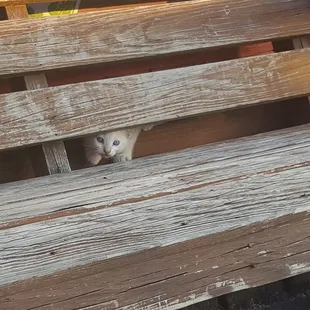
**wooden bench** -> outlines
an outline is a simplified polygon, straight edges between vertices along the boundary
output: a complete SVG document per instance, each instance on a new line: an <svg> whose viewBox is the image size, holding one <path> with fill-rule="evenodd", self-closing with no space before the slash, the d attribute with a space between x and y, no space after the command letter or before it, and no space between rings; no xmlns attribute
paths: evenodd
<svg viewBox="0 0 310 310"><path fill-rule="evenodd" d="M177 309L228 293L268 283L310 271L309 223L310 135L309 114L304 118L303 125L151 156L142 156L129 162L104 165L72 171L72 162L66 151L67 140L99 132L159 122L178 121L191 127L190 118L222 113L260 105L285 106L284 100L306 100L310 93L310 31L310 4L308 0L214 1L203 0L146 5L42 19L27 19L26 3L39 1L14 1L0 0L0 6L5 7L8 19L0 23L0 81L24 79L26 89L4 90L0 97L0 151L29 152L36 178L0 184L0 298L1 310L24 309ZM211 62L169 68L168 63L181 55L182 59L248 44L284 40L291 41L295 50L291 50L222 61L215 59ZM153 72L128 72L113 77L113 68L125 68L129 64L138 68L163 58L168 65ZM90 81L78 83L77 71L85 73L98 65L101 71ZM153 130L164 137L168 126ZM309 102L305 103L301 114L306 114ZM183 140L195 139L191 134L184 135ZM45 165L50 175L42 176ZM256 118L253 112L250 122Z"/></svg>

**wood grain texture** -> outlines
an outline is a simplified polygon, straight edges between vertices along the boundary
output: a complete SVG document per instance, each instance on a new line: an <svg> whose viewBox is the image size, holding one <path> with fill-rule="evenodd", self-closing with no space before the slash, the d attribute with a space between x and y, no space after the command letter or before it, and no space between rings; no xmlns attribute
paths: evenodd
<svg viewBox="0 0 310 310"><path fill-rule="evenodd" d="M310 48L293 51L228 61L216 63L111 79L56 87L39 90L0 95L0 149L5 149L60 139L76 137L98 132L198 115L205 113L220 111L308 95L310 91Z"/></svg>
<svg viewBox="0 0 310 310"><path fill-rule="evenodd" d="M45 157L48 170L50 174L65 172L71 171L71 170L64 143L62 141L53 142L43 143L42 147ZM48 87L48 85L45 74L41 73L36 75L29 75L24 77L25 83L27 90L34 90ZM28 18L28 13L27 9L25 5L18 5L14 6L10 6L6 7L7 15L9 19L19 19ZM34 167L36 165L36 161L34 157L33 163Z"/></svg>
<svg viewBox="0 0 310 310"><path fill-rule="evenodd" d="M49 174L59 173L72 171L70 165L67 155L66 149L63 141L59 140L60 141L47 142L42 144L42 148L46 162ZM48 85L45 74L41 73L43 74L31 75L25 76L25 80L26 86L28 90L32 90L44 88L48 87ZM36 160L34 157L33 165L36 165ZM33 154L35 158L39 155Z"/></svg>
<svg viewBox="0 0 310 310"><path fill-rule="evenodd" d="M23 19L28 17L28 13L27 9L25 5L17 5L13 6L9 5L5 7L5 9L6 13L9 20L14 20Z"/></svg>
<svg viewBox="0 0 310 310"><path fill-rule="evenodd" d="M1 272L0 285L47 274L104 259L108 259L157 247L164 247L200 237L214 234L295 213L309 211L310 207L308 196L310 192L308 185L310 148L309 125L301 127L217 144L165 155L140 159L123 164L114 164L104 167L97 167L67 174L40 178L25 182L18 182L0 186L0 217L2 224L0 234ZM58 255L50 255L54 250Z"/></svg>
<svg viewBox="0 0 310 310"><path fill-rule="evenodd" d="M59 173L70 172L71 170L70 164L67 155L66 149L63 141L54 141L52 142L47 142L42 144L42 146L46 162L48 168L49 174L54 174Z"/></svg>
<svg viewBox="0 0 310 310"><path fill-rule="evenodd" d="M93 310L110 309L177 309L221 295L264 284L306 272L310 270L309 241L309 214L302 214L284 217L277 220L215 235L201 238L170 247L158 248L110 260L105 260L101 256L101 261L44 277L0 287L0 301L5 310L18 310L21 304L28 309L38 309L43 310L60 309L64 310L83 309ZM58 257L59 253L56 249L54 252L46 253L47 258Z"/></svg>
<svg viewBox="0 0 310 310"><path fill-rule="evenodd" d="M10 21L0 22L0 74L4 75L38 71L115 61L122 61L128 59L157 56L165 54L201 49L227 46L305 35L310 33L310 26L308 22L310 17L310 5L308 0L261 0L255 3L251 0L238 1L233 3L229 0L213 1L198 0L175 3L147 6L132 8L47 18L18 21ZM23 31L31 28L31 32Z"/></svg>
<svg viewBox="0 0 310 310"><path fill-rule="evenodd" d="M189 53L163 55L163 56L150 59L141 59L118 63L107 63L85 68L79 67L57 70L47 71L46 74L49 86L56 86L109 78L152 72L177 68L227 60L235 59L241 57L247 57L265 54L273 52L273 46L271 42L264 43L242 46L238 48L234 47L211 50L200 50Z"/></svg>
<svg viewBox="0 0 310 310"><path fill-rule="evenodd" d="M234 47L226 48L212 50L200 50L189 53L174 54L170 54L148 59L143 58L119 63L109 63L99 64L95 66L90 66L86 68L80 67L69 68L60 70L54 70L46 72L47 79L50 86L56 86L104 79L152 72L172 69L203 64L208 63L234 59L238 58L238 49ZM271 47L268 52L272 51Z"/></svg>
<svg viewBox="0 0 310 310"><path fill-rule="evenodd" d="M18 182L0 186L0 228L3 228L12 222L17 222L29 218L34 218L38 216L50 216L64 209L71 212L77 209L90 210L99 206L105 207L122 204L128 201L144 200L144 196L157 197L167 190L167 194L186 189L189 185L196 186L205 182L213 183L220 175L223 179L227 171L223 168L218 171L214 168L223 162L219 159L234 156L252 156L258 152L257 147L261 145L260 153L269 148L281 149L285 151L287 145L299 143L307 144L310 140L307 136L309 126L299 127L296 132L289 129L273 133L268 133L230 141L213 144L193 149L199 154L199 158L188 156L186 151L182 151L164 155L137 159L127 165L115 164L76 171L69 174L37 179L32 182ZM212 169L212 173L201 173L200 177L192 178L189 183L184 178L187 174L188 169L193 170L196 165L197 172ZM264 164L267 170L276 165L276 161L268 161L259 164L259 170ZM170 177L169 171L177 173L179 178ZM238 173L239 164L229 173ZM237 141L239 145L235 151L231 146ZM48 191L42 197L42 189L48 186ZM271 146L263 145L264 138L270 142ZM282 162L288 163L291 158L280 158ZM78 201L74 200L76 190L79 190ZM115 195L114 185L122 195ZM256 166L245 167L253 172ZM154 175L147 186L149 175ZM89 195L94 195L90 201ZM66 184L66 189L64 192L64 184ZM139 189L143 190L142 196ZM181 167L177 166L182 163Z"/></svg>

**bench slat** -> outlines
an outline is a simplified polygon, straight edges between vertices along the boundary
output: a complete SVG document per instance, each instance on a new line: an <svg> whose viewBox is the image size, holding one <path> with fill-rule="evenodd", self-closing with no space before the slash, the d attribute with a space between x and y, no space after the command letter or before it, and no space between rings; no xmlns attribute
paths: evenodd
<svg viewBox="0 0 310 310"><path fill-rule="evenodd" d="M201 238L177 245L164 248L158 248L115 259L77 267L57 274L0 287L0 301L5 310L14 310L19 309L21 304L28 309L57 309L67 310L78 309L82 310L121 309L168 309L175 310L222 295L244 289L280 280L310 271L309 232L310 214L305 213L289 216L270 222L228 232L218 235ZM58 256L57 250L50 255Z"/></svg>
<svg viewBox="0 0 310 310"><path fill-rule="evenodd" d="M240 165L233 167L229 166L230 161L238 159L243 162L241 171L252 174L262 170L269 170L278 165L289 165L293 162L290 156L271 157L271 154L279 154L289 151L294 152L295 145L303 147L303 160L307 160L309 143L310 145L309 124L295 130L287 129L237 140L238 147L232 150L232 146L236 142L224 142L196 148L193 150L200 156L190 157L187 152L181 151L158 156L136 159L128 166L120 164L99 166L94 168L74 171L69 174L52 176L47 178L40 178L30 181L29 180L0 185L0 229L17 225L24 221L35 221L37 217L44 218L49 218L53 215L65 210L72 212L83 212L101 207L118 206L127 202L144 200L144 197L154 197L173 194L175 192L204 183L212 183L219 179L225 179L226 174L231 174L239 175ZM267 154L263 161L258 161L253 165L254 158ZM197 175L186 183L188 173ZM301 161L301 156L295 158L295 163ZM79 193L78 198L74 198L77 190ZM116 196L115 191L123 194ZM222 169L216 169L219 165ZM268 138L269 144L265 142Z"/></svg>
<svg viewBox="0 0 310 310"><path fill-rule="evenodd" d="M163 54L234 45L310 34L310 4L308 0L264 0L256 1L252 0L236 1L204 1L200 0L127 9L114 10L107 12L98 12L47 18L18 21L5 21L0 23L0 75L5 75L84 65L145 57L157 56Z"/></svg>
<svg viewBox="0 0 310 310"><path fill-rule="evenodd" d="M0 149L6 149L60 139L85 135L96 132L109 130L197 115L212 112L225 110L284 99L303 96L310 94L310 48L299 50L203 65L151 73L56 87L42 90L28 91L0 95Z"/></svg>
<svg viewBox="0 0 310 310"><path fill-rule="evenodd" d="M310 211L309 199L310 191L307 181L310 176L309 166L310 148L309 131L310 125L299 127L226 142L157 157L137 160L130 163L110 166L117 171L97 185L93 179L99 180L100 168L94 168L70 174L42 178L0 186L1 203L25 216L28 210L36 209L36 204L46 210L48 205L52 206L49 215L53 216L55 203L61 205L63 211L68 211L68 216L58 214L56 218L37 222L28 219L23 226L7 228L3 227L0 231L1 274L0 285L37 276L41 276L72 267L157 247L164 247L200 237L206 236L295 213ZM105 191L113 188L108 195L122 197L123 188L127 186L136 195L135 199L124 199L121 204L110 207L103 205L110 199L105 196ZM98 210L70 216L70 209L85 207L92 203L104 207ZM26 188L31 188L35 199L23 195ZM7 192L15 202L5 203ZM139 169L144 170L139 176L135 172ZM157 191L153 196L150 187L156 188L153 192ZM17 190L19 195L9 194ZM102 169L101 178L106 177ZM54 250L58 255L50 255ZM76 183L71 182L75 175ZM150 172L158 170L158 174Z"/></svg>

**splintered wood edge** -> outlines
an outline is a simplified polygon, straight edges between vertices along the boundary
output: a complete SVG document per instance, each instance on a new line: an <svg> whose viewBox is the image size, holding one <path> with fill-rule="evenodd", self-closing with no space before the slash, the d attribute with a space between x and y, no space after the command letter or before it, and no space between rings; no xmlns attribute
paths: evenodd
<svg viewBox="0 0 310 310"><path fill-rule="evenodd" d="M83 309L143 309L147 308L158 309L166 308L170 310L178 309L225 294L269 283L310 271L309 225L310 217L309 213L303 213L296 215L290 215L271 221L188 241L168 247L158 248L121 257L80 266L50 275L0 287L0 300L3 307L7 310L16 310L22 303L25 308L49 309L50 304L62 310ZM57 257L57 249L49 255Z"/></svg>
<svg viewBox="0 0 310 310"><path fill-rule="evenodd" d="M0 95L0 107L2 111L0 117L0 136L1 142L0 149L5 149L82 136L99 132L171 120L265 103L304 96L310 94L310 86L308 82L310 78L310 48L293 51L271 54L202 65L110 79L53 87L45 89L32 91L25 91Z"/></svg>
<svg viewBox="0 0 310 310"><path fill-rule="evenodd" d="M268 0L260 0L254 8L251 0L234 3L230 1L210 2L209 1L193 1L145 6L132 9L128 8L101 12L68 15L57 18L33 19L26 21L4 22L0 23L0 33L4 32L5 36L0 37L0 54L4 55L0 62L0 74L5 75L19 74L70 67L90 65L159 56L208 48L215 48L288 38L309 34L310 30L309 20L310 12L307 0L272 1ZM17 45L16 36L18 36L23 47ZM247 30L240 37L240 27ZM31 34L22 30L32 29ZM133 25L128 29L128 23ZM75 52L68 53L69 49ZM278 26L281 19L281 27Z"/></svg>

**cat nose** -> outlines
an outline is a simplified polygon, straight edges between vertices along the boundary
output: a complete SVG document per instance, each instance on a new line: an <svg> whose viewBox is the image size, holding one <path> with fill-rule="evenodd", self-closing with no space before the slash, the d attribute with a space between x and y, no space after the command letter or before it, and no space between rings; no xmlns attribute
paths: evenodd
<svg viewBox="0 0 310 310"><path fill-rule="evenodd" d="M111 149L106 149L105 147L104 151L106 155L107 153L107 155L111 153Z"/></svg>

